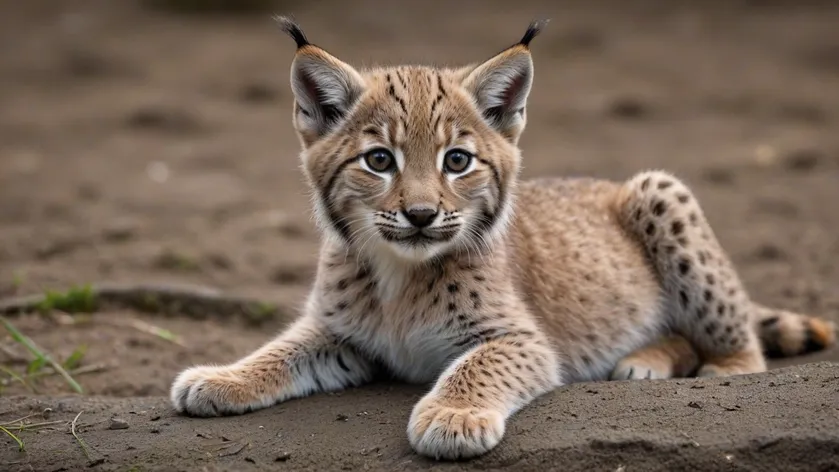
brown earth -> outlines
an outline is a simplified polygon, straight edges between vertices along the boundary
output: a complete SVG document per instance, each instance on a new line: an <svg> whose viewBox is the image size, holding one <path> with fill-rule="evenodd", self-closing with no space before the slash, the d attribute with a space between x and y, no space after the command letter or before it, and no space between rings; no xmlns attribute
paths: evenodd
<svg viewBox="0 0 839 472"><path fill-rule="evenodd" d="M9 319L43 348L63 360L81 345L88 346L77 379L90 397L57 398L71 391L56 375L39 376L36 396L18 382L2 381L0 423L52 407L52 421L72 420L80 410L81 437L94 449L88 461L64 423L19 433L28 452L19 454L12 440L0 439L0 470L77 470L92 462L106 470L267 469L428 469L433 465L410 454L404 436L405 418L422 389L379 385L339 395L313 397L239 418L196 420L173 417L162 397L178 369L197 362L227 362L252 349L284 326L302 300L312 273L318 243L298 169L298 144L291 130L288 67L294 50L291 41L277 32L268 15L186 15L154 11L128 0L30 0L0 4L0 299L94 282L201 285L264 301L271 310L205 317L194 306L185 317L112 306L85 317L26 315ZM674 1L510 2L357 1L350 7L322 0L281 4L276 11L295 14L312 40L353 63L409 62L460 63L482 59L516 40L532 17L552 17L549 27L533 44L537 73L524 139L525 175L589 175L620 180L651 166L671 170L691 184L754 297L767 304L839 318L839 192L839 4L827 1ZM839 470L839 365L821 364L730 380L589 384L563 388L514 418L503 446L478 462L445 467L529 470L673 470L689 464L695 470ZM7 337L0 341L0 363L22 374L31 357ZM124 324L141 321L181 335L182 346ZM817 355L774 363L778 366L821 360L839 361L839 348ZM108 430L112 415L128 421L128 430ZM235 443L219 451L208 445L224 437Z"/></svg>

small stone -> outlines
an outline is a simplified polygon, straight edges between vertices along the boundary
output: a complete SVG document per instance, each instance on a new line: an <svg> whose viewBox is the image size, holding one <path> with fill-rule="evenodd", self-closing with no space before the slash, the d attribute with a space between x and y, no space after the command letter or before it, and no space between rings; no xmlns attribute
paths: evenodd
<svg viewBox="0 0 839 472"><path fill-rule="evenodd" d="M336 421L340 421L344 422L348 421L349 417L347 415L343 414L338 414L336 418Z"/></svg>
<svg viewBox="0 0 839 472"><path fill-rule="evenodd" d="M289 452L284 452L275 458L275 462L285 462L289 460L291 456Z"/></svg>
<svg viewBox="0 0 839 472"><path fill-rule="evenodd" d="M638 119L648 115L650 111L647 105L639 99L628 97L623 97L615 99L609 106L608 113L613 116L622 119Z"/></svg>
<svg viewBox="0 0 839 472"><path fill-rule="evenodd" d="M824 157L824 155L819 151L815 149L799 149L791 152L786 155L784 161L785 167L790 170L795 171L804 172L812 170L817 167Z"/></svg>
<svg viewBox="0 0 839 472"><path fill-rule="evenodd" d="M110 242L121 242L126 241L134 237L138 229L138 225L136 221L126 219L122 219L110 223L107 227L104 228L102 235L104 239Z"/></svg>
<svg viewBox="0 0 839 472"><path fill-rule="evenodd" d="M233 263L229 257L223 254L217 253L208 253L205 257L209 264L216 268L223 270L229 270L233 267Z"/></svg>
<svg viewBox="0 0 839 472"><path fill-rule="evenodd" d="M109 429L112 430L118 430L127 429L129 428L129 424L125 420L118 418L113 418L110 420Z"/></svg>
<svg viewBox="0 0 839 472"><path fill-rule="evenodd" d="M702 409L702 403L692 401L688 403L688 405L689 407L697 409Z"/></svg>

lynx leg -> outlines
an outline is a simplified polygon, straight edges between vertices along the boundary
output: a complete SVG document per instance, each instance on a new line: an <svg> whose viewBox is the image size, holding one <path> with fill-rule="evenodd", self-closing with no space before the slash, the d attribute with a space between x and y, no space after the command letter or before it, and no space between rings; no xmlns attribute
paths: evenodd
<svg viewBox="0 0 839 472"><path fill-rule="evenodd" d="M372 365L352 348L343 344L334 336L326 331L321 323L312 317L303 317L275 339L248 356L232 364L223 366L196 366L185 370L176 379L171 390L171 401L177 411L196 416L214 416L239 414L266 407L291 398L305 396L316 392L333 391L371 380L373 373Z"/></svg>
<svg viewBox="0 0 839 472"><path fill-rule="evenodd" d="M544 339L533 339L531 335L512 334L477 346L453 362L440 377L431 391L417 403L412 412L407 430L410 443L418 453L438 459L463 459L478 456L494 448L504 436L506 419L534 399L560 385L559 368L556 357Z"/></svg>
<svg viewBox="0 0 839 472"><path fill-rule="evenodd" d="M675 331L687 338L698 351L703 363L698 372L699 376L721 376L765 371L766 365L754 323L755 309L730 260L716 239L696 198L685 184L666 172L653 171L642 173L629 180L624 186L618 201L618 213L624 225L639 238L658 272L668 299L668 313L672 313L671 324Z"/></svg>

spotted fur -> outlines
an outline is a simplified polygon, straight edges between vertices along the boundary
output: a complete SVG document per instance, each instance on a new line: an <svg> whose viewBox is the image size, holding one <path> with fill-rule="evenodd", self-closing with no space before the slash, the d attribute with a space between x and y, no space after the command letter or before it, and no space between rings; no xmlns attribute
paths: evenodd
<svg viewBox="0 0 839 472"><path fill-rule="evenodd" d="M280 18L280 26L294 38L298 48L290 76L294 95L293 122L300 138L302 167L313 192L314 211L324 234L316 279L300 318L284 332L248 356L229 365L191 367L178 376L172 388L172 401L177 411L196 416L239 414L292 398L364 384L380 369L406 381L433 385L412 411L406 435L417 452L436 458L468 458L490 451L503 437L507 419L540 395L566 383L590 380L738 374L765 370L763 350L787 356L825 348L834 342L834 327L821 319L765 308L751 300L687 186L666 172L644 172L622 183L585 179L518 180L521 158L517 143L526 123L526 101L534 75L529 45L544 24L533 23L521 40L483 63L454 69L408 66L357 70L309 42L296 23Z"/></svg>

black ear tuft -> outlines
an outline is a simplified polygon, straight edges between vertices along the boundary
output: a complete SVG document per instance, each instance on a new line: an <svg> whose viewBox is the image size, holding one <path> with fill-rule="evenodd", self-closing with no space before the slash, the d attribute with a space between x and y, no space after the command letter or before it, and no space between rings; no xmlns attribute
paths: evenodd
<svg viewBox="0 0 839 472"><path fill-rule="evenodd" d="M519 42L519 44L528 47L530 42L536 37L547 24L551 19L544 19L542 20L533 21L529 26L526 32L522 38Z"/></svg>
<svg viewBox="0 0 839 472"><path fill-rule="evenodd" d="M277 15L273 17L281 29L295 40L298 49L311 44L308 40L300 27L291 17Z"/></svg>

